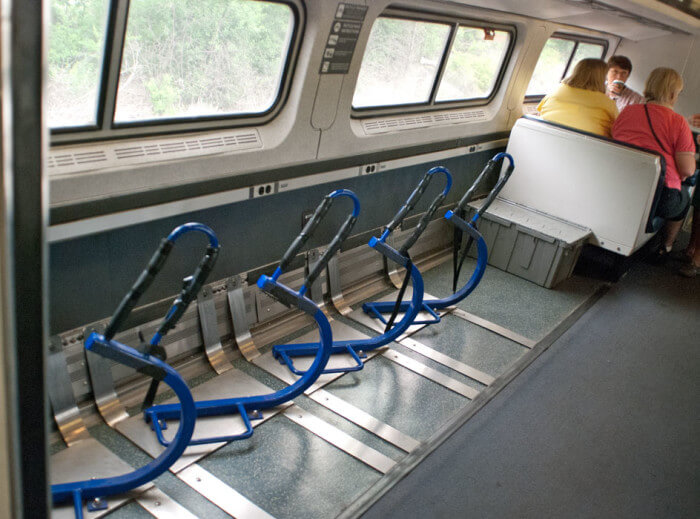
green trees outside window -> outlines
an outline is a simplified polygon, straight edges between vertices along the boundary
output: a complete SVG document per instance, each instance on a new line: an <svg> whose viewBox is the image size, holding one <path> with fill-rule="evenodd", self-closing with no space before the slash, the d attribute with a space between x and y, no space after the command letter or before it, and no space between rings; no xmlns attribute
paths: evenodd
<svg viewBox="0 0 700 519"><path fill-rule="evenodd" d="M436 97L436 101L447 101L467 99L485 98L490 95L494 87L507 52L510 36L506 31L488 31L482 28L464 27L459 27Z"/></svg>
<svg viewBox="0 0 700 519"><path fill-rule="evenodd" d="M552 92L580 60L586 58L601 58L606 50L602 44L577 41L573 39L562 38L554 36L547 41L540 55L526 92L526 96L542 96Z"/></svg>
<svg viewBox="0 0 700 519"><path fill-rule="evenodd" d="M51 0L51 21L49 29L48 68L47 90L46 94L48 123L50 127L62 127L89 126L97 123L97 106L104 49L109 0Z"/></svg>
<svg viewBox="0 0 700 519"><path fill-rule="evenodd" d="M450 25L436 23L380 17L374 23L363 59L352 103L355 108L421 103L428 102L441 59L444 54L450 31Z"/></svg>
<svg viewBox="0 0 700 519"><path fill-rule="evenodd" d="M114 118L116 123L226 115L261 114L269 110L277 100L296 22L292 8L287 4L253 0L130 0L124 46L122 53ZM48 121L51 128L87 127L97 124L98 101L104 67L109 0L51 0L51 22L49 35L48 100ZM104 115L109 124L112 120L112 113ZM111 49L116 58L122 49Z"/></svg>
<svg viewBox="0 0 700 519"><path fill-rule="evenodd" d="M373 25L360 69L352 104L355 109L415 104L433 104L441 102L487 99L493 91L506 58L512 34L507 31L488 28L461 26L456 22L417 20L384 16L378 18Z"/></svg>
<svg viewBox="0 0 700 519"><path fill-rule="evenodd" d="M131 0L117 98L115 121L122 122L166 118L195 117L214 115L263 113L271 107L277 98L294 25L294 15L288 5L246 0L200 0L196 2L184 2L180 0Z"/></svg>

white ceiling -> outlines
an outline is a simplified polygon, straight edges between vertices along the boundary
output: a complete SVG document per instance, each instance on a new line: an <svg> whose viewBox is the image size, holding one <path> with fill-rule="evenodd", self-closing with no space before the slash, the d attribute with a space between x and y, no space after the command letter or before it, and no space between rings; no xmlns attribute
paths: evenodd
<svg viewBox="0 0 700 519"><path fill-rule="evenodd" d="M638 41L671 34L671 28L691 34L700 35L700 20L655 0L452 0L459 3L525 15L564 24L592 29L617 35L633 41Z"/></svg>

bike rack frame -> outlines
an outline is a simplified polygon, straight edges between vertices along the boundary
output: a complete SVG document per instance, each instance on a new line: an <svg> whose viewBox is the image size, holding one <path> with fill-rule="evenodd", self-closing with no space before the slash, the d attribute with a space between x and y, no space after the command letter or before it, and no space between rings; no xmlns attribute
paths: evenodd
<svg viewBox="0 0 700 519"><path fill-rule="evenodd" d="M379 238L373 237L368 244L389 259L407 270L413 285L412 301L405 303L405 314L401 321L382 334L371 338L359 340L335 341L332 346L332 354L349 354L356 363L351 366L323 370L323 374L342 373L361 370L364 366L364 351L370 351L390 343L400 336L413 322L421 309L424 290L422 276L408 256L408 250L418 239L429 223L432 216L448 194L452 184L452 176L446 168L440 166L431 169L426 173L407 200L387 226ZM437 195L411 235L398 250L386 244L386 240L394 229L398 227L422 196L436 173L443 173L446 178L445 188ZM273 356L288 367L292 373L303 376L306 372L294 367L293 357L316 355L321 346L319 343L294 343L273 346ZM370 310L366 303L363 308ZM432 309L431 313L439 319Z"/></svg>
<svg viewBox="0 0 700 519"><path fill-rule="evenodd" d="M252 420L263 418L260 411L278 406L295 398L311 386L322 373L329 359L333 342L330 324L326 316L319 306L306 295L309 288L350 233L359 215L360 209L359 201L354 193L348 190L341 189L334 191L325 197L303 229L287 250L272 276L261 276L257 283L259 288L288 307L295 307L313 317L318 327L320 335L320 347L314 352L316 356L311 366L302 377L290 386L270 394L201 401L195 402L195 410L197 417L215 416L234 414L240 414L246 428L245 432L234 435L200 438L190 441L188 445L198 445L239 440L250 437L253 433ZM353 202L353 212L349 215L336 234L320 259L312 266L299 291L294 291L277 280L313 233L330 208L334 200L339 197L350 197ZM150 422L160 444L164 446L170 445L163 435L163 430L167 428L167 421L177 419L181 412L181 404L166 404L151 407L144 412L146 422Z"/></svg>
<svg viewBox="0 0 700 519"><path fill-rule="evenodd" d="M85 342L85 350L130 367L152 378L155 383L164 382L174 391L180 402L180 426L172 443L162 454L144 466L124 475L57 484L50 486L54 505L73 501L75 516L79 519L83 517L83 501L94 499L93 503L88 503L88 511L106 508L108 504L102 498L126 492L151 481L167 470L182 454L186 448L194 430L195 420L194 400L184 379L160 358L160 340L175 325L199 290L213 267L219 250L218 240L212 230L199 223L189 223L178 227L164 240L132 288L122 301L103 334L92 332ZM144 353L115 341L113 337L128 316L140 297L152 282L164 264L177 239L182 235L191 231L205 232L209 239L209 246L193 275L185 279L185 285L168 312Z"/></svg>
<svg viewBox="0 0 700 519"><path fill-rule="evenodd" d="M460 230L468 235L469 239L477 242L477 265L471 276L462 288L450 296L443 298L426 300L422 302L422 310L433 313L451 306L465 299L478 285L482 278L487 265L488 255L487 245L476 227L479 219L496 197L512 174L515 166L512 156L506 153L498 153L489 161L475 181L456 206L454 210L447 211L445 218ZM489 194L485 202L468 223L464 218L465 208L471 200L476 189L488 175L500 165L504 159L508 159L509 164L505 171ZM391 302L376 302L363 305L365 312L384 321L382 314L391 312L395 304ZM439 318L435 320L418 322L411 324L431 324L439 322ZM409 305L405 302L401 302L400 311L408 311ZM469 246L462 253L461 261L466 254Z"/></svg>

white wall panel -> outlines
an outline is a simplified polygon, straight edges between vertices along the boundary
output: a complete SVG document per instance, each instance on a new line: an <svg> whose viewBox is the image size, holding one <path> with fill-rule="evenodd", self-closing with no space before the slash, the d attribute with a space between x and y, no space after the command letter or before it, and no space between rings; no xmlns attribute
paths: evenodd
<svg viewBox="0 0 700 519"><path fill-rule="evenodd" d="M503 198L592 230L598 245L617 253L629 255L651 237L645 230L660 172L660 160L658 156L536 121L520 119L513 128L507 150L514 158L515 170L499 195Z"/></svg>

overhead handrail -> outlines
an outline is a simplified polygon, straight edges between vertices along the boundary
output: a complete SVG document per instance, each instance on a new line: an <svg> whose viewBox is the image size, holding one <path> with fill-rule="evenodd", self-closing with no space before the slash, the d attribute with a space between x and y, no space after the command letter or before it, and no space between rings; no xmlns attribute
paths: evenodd
<svg viewBox="0 0 700 519"><path fill-rule="evenodd" d="M460 200L454 210L448 210L444 217L455 226L455 238L453 258L453 295L444 298L424 300L422 304L423 310L434 313L438 310L454 305L465 298L474 290L481 280L487 265L488 253L487 245L477 228L478 221L500 192L514 171L515 165L513 158L509 153L500 152L490 159L477 178ZM467 205L472 199L477 189L486 178L500 166L505 158L510 163L488 195L482 206L478 209L469 222L465 221L466 209ZM455 290L460 271L469 249L475 240L477 244L477 264L471 276L459 290ZM390 302L377 302L372 304L365 311L377 317L392 311L395 305ZM468 237L466 247L461 247L462 237L465 232ZM401 302L399 310L406 311L410 306L405 302ZM423 321L419 324L430 324L437 321Z"/></svg>
<svg viewBox="0 0 700 519"><path fill-rule="evenodd" d="M240 414L246 430L239 434L191 439L188 445L197 445L232 441L248 438L253 434L252 420L263 418L260 411L278 406L297 397L310 387L323 372L330 356L333 341L331 328L327 318L315 302L305 295L311 285L350 233L360 213L360 202L352 191L341 189L328 194L319 205L303 229L284 254L280 263L271 276L262 275L257 282L259 288L288 307L295 307L313 317L318 327L320 336L320 347L314 352L315 357L310 368L294 384L270 394L201 401L194 402L196 417ZM306 276L300 289L295 291L280 282L279 278L313 233L330 208L334 200L340 197L349 197L353 202L353 211L346 219L334 237L323 255ZM176 419L180 416L181 404L165 404L151 407L144 412L145 421L150 422L158 440L164 446L171 445L162 432L167 428L167 421Z"/></svg>
<svg viewBox="0 0 700 519"><path fill-rule="evenodd" d="M406 311L402 320L393 327L389 326L383 334L369 339L336 341L332 344L332 354L348 353L354 361L353 366L325 369L323 373L341 373L361 370L364 366L363 360L364 352L378 348L392 342L404 332L413 321L421 307L424 289L421 274L409 258L408 249L414 244L425 229L434 213L440 206L449 192L452 185L452 176L446 168L441 166L432 168L426 173L403 205L385 228L380 237L373 237L368 244L390 260L405 268L407 272L406 283L410 277L413 287L412 301L406 303ZM438 173L445 174L446 182L444 189L437 195L409 238L397 250L386 244L386 240L394 229L399 226L420 199L433 176ZM294 364L293 357L316 355L320 347L319 343L304 343L277 345L273 347L273 355L294 373L303 376L306 372L298 369Z"/></svg>
<svg viewBox="0 0 700 519"><path fill-rule="evenodd" d="M133 368L137 371L151 377L156 384L162 381L174 391L180 403L179 408L180 425L173 441L163 453L145 466L124 475L51 485L52 503L57 504L73 501L76 518L82 519L83 500L102 498L126 492L151 481L167 470L183 454L194 431L195 417L194 401L186 383L178 373L164 362L164 352L159 342L178 321L203 284L214 265L219 251L219 243L213 231L203 224L189 223L178 227L165 238L145 269L119 305L103 334L94 332L89 335L85 343L86 350ZM112 339L145 291L162 268L178 237L190 231L202 232L210 238L207 250L192 276L185 279L185 285L169 310L150 342L146 352L141 352Z"/></svg>

